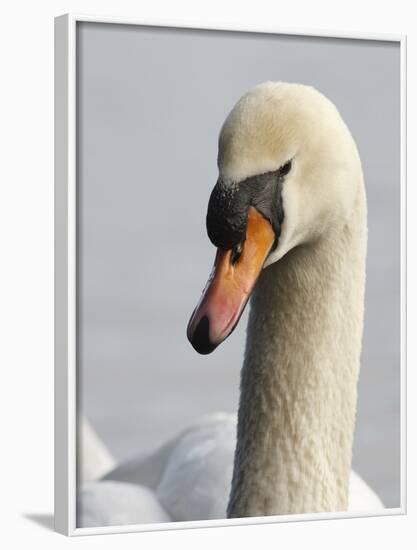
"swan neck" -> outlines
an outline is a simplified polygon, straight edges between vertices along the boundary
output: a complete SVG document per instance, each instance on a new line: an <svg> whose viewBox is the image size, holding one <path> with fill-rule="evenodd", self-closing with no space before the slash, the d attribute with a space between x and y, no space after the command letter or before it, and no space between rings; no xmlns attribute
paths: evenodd
<svg viewBox="0 0 417 550"><path fill-rule="evenodd" d="M346 510L348 505L348 487L357 396L357 386L362 336L366 237L366 222L362 219L355 227L344 226L332 232L331 238L324 237L312 244L294 249L278 262L265 269L259 279L251 301L244 363L242 369L237 441L232 487L228 510L228 517L257 516Z"/></svg>

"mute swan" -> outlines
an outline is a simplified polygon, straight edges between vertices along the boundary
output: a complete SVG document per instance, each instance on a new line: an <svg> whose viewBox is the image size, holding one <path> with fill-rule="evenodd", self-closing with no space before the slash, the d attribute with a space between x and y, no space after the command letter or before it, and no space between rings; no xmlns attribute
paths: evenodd
<svg viewBox="0 0 417 550"><path fill-rule="evenodd" d="M226 517L239 517L350 510L374 511L383 506L378 498L351 469L351 461L363 319L367 227L366 220L366 200L360 160L354 140L334 105L317 90L305 85L267 82L252 89L240 99L225 121L220 134L218 160L219 178L210 197L207 215L207 229L210 240L218 247L213 271L186 330L190 342L199 353L210 353L233 331L250 296L252 295L242 376L236 440L234 415L212 416L181 434L153 455L121 465L89 489L93 494L99 484L118 483L122 486L146 486L173 520L221 518ZM143 522L138 512L135 523Z"/></svg>

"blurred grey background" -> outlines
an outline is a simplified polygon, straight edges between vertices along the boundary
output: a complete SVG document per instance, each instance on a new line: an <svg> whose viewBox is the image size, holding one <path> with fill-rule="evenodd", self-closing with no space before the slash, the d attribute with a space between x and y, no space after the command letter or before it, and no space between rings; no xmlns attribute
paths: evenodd
<svg viewBox="0 0 417 550"><path fill-rule="evenodd" d="M78 294L78 388L79 410L86 415L118 460L150 450L207 412L236 410L238 397L239 373L243 354L246 314L231 338L209 357L198 356L186 340L185 328L213 264L214 250L205 233L205 215L209 194L216 181L217 136L224 119L241 94L266 79L306 83L317 87L335 103L356 139L362 159L368 196L369 226L365 327L353 466L381 496L387 508L400 505L400 53L398 43L159 28L93 23L77 23L77 75Z"/></svg>

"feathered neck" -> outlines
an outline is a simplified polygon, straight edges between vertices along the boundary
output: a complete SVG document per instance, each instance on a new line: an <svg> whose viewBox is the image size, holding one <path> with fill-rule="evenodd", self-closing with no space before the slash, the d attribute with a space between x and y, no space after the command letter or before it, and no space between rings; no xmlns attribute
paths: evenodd
<svg viewBox="0 0 417 550"><path fill-rule="evenodd" d="M353 223L338 227L314 243L294 249L278 262L265 269L258 281L251 303L245 357L241 375L241 393L238 418L238 433L232 486L227 517L257 516L346 510L348 505L348 483L351 461L363 319L366 243L366 208L364 195L360 194Z"/></svg>

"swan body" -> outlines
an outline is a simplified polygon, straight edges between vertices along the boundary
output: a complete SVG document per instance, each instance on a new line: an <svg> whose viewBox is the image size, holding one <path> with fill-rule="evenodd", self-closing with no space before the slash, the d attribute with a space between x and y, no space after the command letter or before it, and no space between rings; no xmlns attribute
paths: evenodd
<svg viewBox="0 0 417 550"><path fill-rule="evenodd" d="M86 482L79 494L77 502L77 527L98 527L122 525L165 523L172 521L170 517L163 508L153 492L146 487L133 484L109 481Z"/></svg>
<svg viewBox="0 0 417 550"><path fill-rule="evenodd" d="M78 526L85 527L137 524L176 521L191 521L226 518L226 511L231 485L236 437L237 416L233 413L215 413L202 418L154 452L146 456L138 457L123 462L117 466L100 481L90 481L80 489L78 503ZM351 471L349 486L349 511L373 513L383 508L382 502L357 473Z"/></svg>
<svg viewBox="0 0 417 550"><path fill-rule="evenodd" d="M198 353L209 354L231 334L251 296L244 361L242 367L236 436L234 416L214 417L184 432L153 455L118 467L106 476L107 482L132 483L147 487L172 520L202 519L345 511L380 506L379 500L357 475L350 474L363 324L367 225L366 197L360 159L354 140L333 103L315 89L304 85L267 82L246 93L231 111L220 132L218 160L219 178L208 201L207 234L217 250L213 271L187 327L187 337Z"/></svg>

